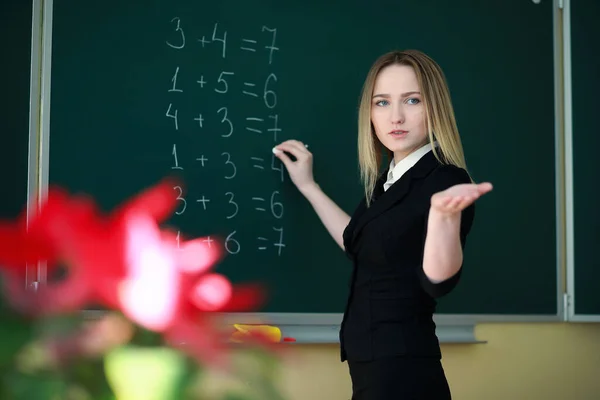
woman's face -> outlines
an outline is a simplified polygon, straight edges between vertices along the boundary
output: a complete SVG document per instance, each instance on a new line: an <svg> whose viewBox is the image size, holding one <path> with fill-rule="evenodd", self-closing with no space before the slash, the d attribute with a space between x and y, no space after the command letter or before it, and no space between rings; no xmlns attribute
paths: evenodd
<svg viewBox="0 0 600 400"><path fill-rule="evenodd" d="M394 153L394 158L396 163L414 151L427 143L427 137L424 106L416 75L412 67L403 65L390 65L380 71L375 82L371 106L371 120L378 138L385 147Z"/></svg>

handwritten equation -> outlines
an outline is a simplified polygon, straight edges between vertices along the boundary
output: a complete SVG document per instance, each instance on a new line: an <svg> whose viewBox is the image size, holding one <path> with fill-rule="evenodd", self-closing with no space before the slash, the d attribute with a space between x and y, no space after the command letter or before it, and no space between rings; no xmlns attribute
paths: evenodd
<svg viewBox="0 0 600 400"><path fill-rule="evenodd" d="M211 162L221 163L224 172L219 178L225 183L236 181L239 173L239 164L277 175L279 183L284 181L284 167L269 149L278 141L278 135L281 131L279 124L277 87L278 79L273 67L279 48L277 44L277 27L260 26L255 36L233 38L225 27L216 22L207 30L207 34L197 37L187 33L182 18L175 16L169 21L172 30L164 43L174 53L192 47L196 52L212 47L222 61L235 52L251 53L255 56L264 53L262 64L256 67L264 69L264 80L244 79L244 70L223 69L216 73L210 74L199 72L190 85L189 79L181 83L182 70L195 68L174 61L171 76L165 76L167 97L164 116L170 121L174 139L170 152L172 157L171 170L184 170L178 151L178 139L183 139L183 122L193 121L194 128L202 130L210 126L212 136L223 142L210 145L211 149L220 146L220 151L209 154L199 154L191 165L186 159L186 168L203 169ZM203 195L197 198L187 198L181 186L174 186L174 190L179 206L175 213L182 217L192 207L211 214L213 204L225 205L226 212L221 216L224 221L236 222L242 208L267 216L272 223L268 226L249 226L239 220L239 226L228 233L224 241L225 250L233 256L245 251L269 252L280 257L285 247L283 219L285 207L276 186L267 192L248 194L246 189L241 194L232 189L215 196ZM228 140L253 141L252 135L263 140L266 134L272 143L265 147L268 151L269 159L250 153L242 160L234 158L228 148ZM181 95L186 91L193 91L210 100L209 104L216 104L213 109L191 114L180 113ZM241 99L251 102L259 102L262 113L255 115L239 116L245 107L239 105ZM252 230L253 242L247 243L240 237L241 230L246 230L245 238L249 237L248 230ZM226 94L236 95L234 111L233 101L225 102ZM244 124L235 123L234 112ZM207 236L206 240L210 246L214 239ZM212 66L220 64L213 56ZM177 240L181 237L178 231Z"/></svg>

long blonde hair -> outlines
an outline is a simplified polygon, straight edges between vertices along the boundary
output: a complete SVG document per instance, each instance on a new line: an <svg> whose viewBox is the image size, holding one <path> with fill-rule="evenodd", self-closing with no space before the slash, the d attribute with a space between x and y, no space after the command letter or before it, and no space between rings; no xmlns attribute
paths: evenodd
<svg viewBox="0 0 600 400"><path fill-rule="evenodd" d="M388 158L393 156L377 138L371 119L372 97L376 79L382 69L391 65L406 65L414 69L423 98L425 109L426 126L429 143L437 142L438 146L433 146L433 153L441 163L454 165L467 170L463 149L459 134L449 91L445 76L441 68L432 58L417 50L406 50L404 51L393 51L380 56L373 64L367 75L363 87L358 113L358 154L361 178L364 187L367 205L369 205L379 174L383 154L387 152Z"/></svg>

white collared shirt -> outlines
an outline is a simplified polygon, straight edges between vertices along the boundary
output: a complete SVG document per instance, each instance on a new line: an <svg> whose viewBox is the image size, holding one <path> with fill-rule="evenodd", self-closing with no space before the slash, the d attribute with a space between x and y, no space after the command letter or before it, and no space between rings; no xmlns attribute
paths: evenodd
<svg viewBox="0 0 600 400"><path fill-rule="evenodd" d="M432 145L429 143L413 152L404 158L396 165L394 159L391 160L390 165L387 176L387 179L383 187L385 191L394 183L399 179L411 168L425 155L432 150Z"/></svg>

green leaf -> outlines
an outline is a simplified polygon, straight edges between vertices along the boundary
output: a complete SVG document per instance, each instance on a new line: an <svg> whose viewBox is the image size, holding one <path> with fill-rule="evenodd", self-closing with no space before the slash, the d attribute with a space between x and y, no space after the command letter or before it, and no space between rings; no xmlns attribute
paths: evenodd
<svg viewBox="0 0 600 400"><path fill-rule="evenodd" d="M41 400L64 399L67 387L66 383L62 380L58 374L38 374L32 375L20 373L14 370L4 370L1 379L2 380L3 400Z"/></svg>
<svg viewBox="0 0 600 400"><path fill-rule="evenodd" d="M68 335L82 328L83 324L86 322L84 317L78 312L63 314L54 314L37 320L40 335L47 336L61 336Z"/></svg>
<svg viewBox="0 0 600 400"><path fill-rule="evenodd" d="M173 398L178 400L190 398L191 393L190 391L195 383L201 378L203 370L195 361L182 355L185 359L185 369L183 373L179 378L174 391L174 396Z"/></svg>
<svg viewBox="0 0 600 400"><path fill-rule="evenodd" d="M182 382L186 381L188 363L185 357L175 350L167 347L144 347L129 345L125 345L110 351L105 357L105 374L110 385L117 396L126 391L131 396L137 396L144 399L169 400L179 400L174 397L174 393L180 391Z"/></svg>
<svg viewBox="0 0 600 400"><path fill-rule="evenodd" d="M90 394L92 399L97 400L112 400L116 398L107 381L104 370L104 360L100 358L87 358L78 360L71 364L65 372L66 378L71 385L83 388Z"/></svg>
<svg viewBox="0 0 600 400"><path fill-rule="evenodd" d="M134 325L135 328L133 337L129 343L132 345L151 347L161 347L163 344L163 339L161 333L154 332L139 326L140 325Z"/></svg>
<svg viewBox="0 0 600 400"><path fill-rule="evenodd" d="M4 304L0 303L0 367L8 365L13 362L15 355L29 342L33 339L35 331L35 326L34 322L29 320L10 309Z"/></svg>

